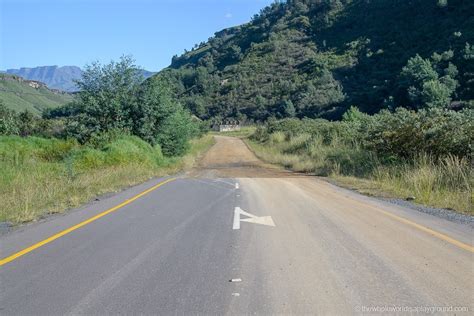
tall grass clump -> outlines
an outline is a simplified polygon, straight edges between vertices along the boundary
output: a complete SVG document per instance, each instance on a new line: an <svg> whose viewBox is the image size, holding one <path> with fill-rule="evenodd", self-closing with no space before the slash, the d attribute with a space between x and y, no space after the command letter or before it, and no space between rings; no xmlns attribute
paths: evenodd
<svg viewBox="0 0 474 316"><path fill-rule="evenodd" d="M467 159L454 156L449 156L442 158L436 159L425 154L415 157L413 161L391 166L379 166L373 173L372 178L379 186L390 192L397 193L402 196L414 196L417 200L426 204L440 206L446 208L455 209L467 213L472 213L472 208L471 201L472 197L471 168Z"/></svg>
<svg viewBox="0 0 474 316"><path fill-rule="evenodd" d="M285 134L283 132L279 131L278 131L271 134L270 134L269 138L269 142L272 144L279 144L284 142L286 138Z"/></svg>

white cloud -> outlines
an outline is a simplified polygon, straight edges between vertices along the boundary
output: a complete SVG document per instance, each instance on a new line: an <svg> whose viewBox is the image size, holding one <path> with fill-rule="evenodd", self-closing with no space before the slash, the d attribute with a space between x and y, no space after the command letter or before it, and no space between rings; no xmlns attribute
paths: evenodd
<svg viewBox="0 0 474 316"><path fill-rule="evenodd" d="M231 13L227 13L223 16L228 19L232 18L233 15Z"/></svg>

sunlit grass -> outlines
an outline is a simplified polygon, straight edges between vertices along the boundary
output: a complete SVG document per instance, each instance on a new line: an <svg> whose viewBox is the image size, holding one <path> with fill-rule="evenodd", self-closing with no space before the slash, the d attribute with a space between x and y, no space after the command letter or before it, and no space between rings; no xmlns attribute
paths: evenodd
<svg viewBox="0 0 474 316"><path fill-rule="evenodd" d="M192 167L197 157L209 148L213 143L213 136L207 135L199 139L193 140L188 154L178 158L166 158L162 156L159 148L151 146L135 138L127 137L111 144L108 150L104 151L80 146L74 143L54 140L47 140L36 138L27 139L15 137L0 137L0 222L9 222L15 224L31 221L49 214L57 213L82 204L101 194L112 192L140 183L151 178L177 173L181 170Z"/></svg>
<svg viewBox="0 0 474 316"><path fill-rule="evenodd" d="M290 170L311 173L332 178L339 184L359 190L363 193L380 196L401 198L414 197L415 202L436 207L446 208L469 214L474 214L472 202L472 173L468 160L450 156L436 160L427 155L420 155L412 161L384 164L379 161L376 156L355 146L349 146L332 142L326 145L317 139L310 139L305 135L299 135L292 139L286 139L278 132L270 135L267 142L261 143L246 139L249 146L259 158L267 162L280 165Z"/></svg>

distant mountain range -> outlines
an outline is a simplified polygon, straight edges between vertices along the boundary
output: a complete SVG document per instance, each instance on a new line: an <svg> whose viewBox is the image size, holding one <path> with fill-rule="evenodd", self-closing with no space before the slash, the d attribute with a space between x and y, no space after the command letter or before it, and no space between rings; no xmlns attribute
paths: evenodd
<svg viewBox="0 0 474 316"><path fill-rule="evenodd" d="M77 86L75 85L74 80L81 79L82 71L78 66L64 66L60 67L56 66L39 66L41 67L13 69L7 69L6 73L19 76L25 79L39 81L45 83L50 88L69 92L73 92L78 90ZM154 74L153 72L142 70L143 78L148 78Z"/></svg>

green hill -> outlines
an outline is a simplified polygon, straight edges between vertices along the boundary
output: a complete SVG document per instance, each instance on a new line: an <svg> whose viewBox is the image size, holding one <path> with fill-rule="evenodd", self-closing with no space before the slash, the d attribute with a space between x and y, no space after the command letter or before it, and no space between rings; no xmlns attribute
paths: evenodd
<svg viewBox="0 0 474 316"><path fill-rule="evenodd" d="M58 107L72 101L73 97L69 94L49 89L43 84L39 82L24 80L23 78L6 74L0 74L0 100L9 108L16 111L22 111L27 110L39 115L45 109Z"/></svg>
<svg viewBox="0 0 474 316"><path fill-rule="evenodd" d="M264 120L270 117L285 117L289 116L338 118L350 105L356 105L365 112L372 113L391 106L417 106L409 98L409 88L400 75L408 60L418 54L425 59L433 57L431 63L436 67L435 60L439 60L440 74L452 63L457 69L457 84L455 92L450 98L454 101L474 99L474 47L470 47L468 43L474 44L474 1L452 0L290 0L278 1L263 9L249 23L217 32L213 37L180 56L174 56L171 65L157 75L170 81L177 97L198 116L204 119L214 117L245 117L255 120Z"/></svg>

